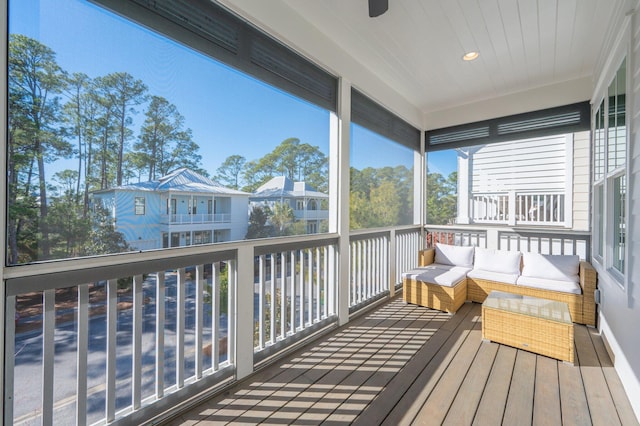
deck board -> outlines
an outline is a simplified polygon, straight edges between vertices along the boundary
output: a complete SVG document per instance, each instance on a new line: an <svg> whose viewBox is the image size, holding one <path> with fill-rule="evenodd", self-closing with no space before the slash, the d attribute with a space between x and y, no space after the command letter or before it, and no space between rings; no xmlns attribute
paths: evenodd
<svg viewBox="0 0 640 426"><path fill-rule="evenodd" d="M481 340L480 304L467 303L453 316L425 308L406 304L395 298L268 367L219 395L180 415L167 423L172 425L255 424L275 425L290 424L364 425L383 424L395 425L402 424L496 425L505 424L612 424L639 425L599 334L595 330L576 325L576 366L506 346Z"/></svg>

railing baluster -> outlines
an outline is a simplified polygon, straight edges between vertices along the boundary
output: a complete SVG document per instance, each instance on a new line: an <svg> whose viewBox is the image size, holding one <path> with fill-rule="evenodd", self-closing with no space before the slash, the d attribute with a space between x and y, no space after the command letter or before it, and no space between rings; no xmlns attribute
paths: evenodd
<svg viewBox="0 0 640 426"><path fill-rule="evenodd" d="M300 288L300 304L299 302L300 310L300 327L304 329L305 321L305 310L306 306L305 301L306 292L305 291L305 273L304 250L299 250L300 280L299 284Z"/></svg>
<svg viewBox="0 0 640 426"><path fill-rule="evenodd" d="M132 405L135 410L140 408L141 398L141 387L142 377L141 379L142 367L141 357L142 351L142 322L143 296L142 275L137 275L133 277L133 322L132 327L133 331L132 342Z"/></svg>
<svg viewBox="0 0 640 426"><path fill-rule="evenodd" d="M321 270L320 264L321 260L320 252L320 248L316 247L315 251L316 253L314 265L315 265L316 275L316 279L314 285L315 290L316 294L316 316L315 314L316 321L319 321L321 317L321 282L320 278Z"/></svg>
<svg viewBox="0 0 640 426"><path fill-rule="evenodd" d="M51 289L43 291L43 339L42 372L42 425L49 425L53 424L53 409L54 373L55 347L54 337L55 333L55 289Z"/></svg>
<svg viewBox="0 0 640 426"><path fill-rule="evenodd" d="M291 299L290 326L290 330L291 334L294 334L296 330L296 323L297 301L296 294L297 296L296 285L296 261L295 250L290 250L290 295Z"/></svg>
<svg viewBox="0 0 640 426"><path fill-rule="evenodd" d="M77 329L77 355L76 378L76 424L82 424L86 423L87 411L87 378L88 352L89 304L89 284L78 285Z"/></svg>
<svg viewBox="0 0 640 426"><path fill-rule="evenodd" d="M265 329L265 256L260 254L259 259L259 275L258 314L258 346L261 350L265 345L264 339Z"/></svg>
<svg viewBox="0 0 640 426"><path fill-rule="evenodd" d="M5 370L4 375L4 412L3 414L4 424L9 425L14 423L14 384L15 378L14 374L15 364L15 336L16 314L16 296L6 296L5 301L5 337L4 366Z"/></svg>
<svg viewBox="0 0 640 426"><path fill-rule="evenodd" d="M307 254L307 290L308 294L307 305L308 305L307 310L308 310L307 317L307 324L311 325L313 318L313 299L314 295L313 286L313 264L314 260L313 251L309 249L304 250Z"/></svg>
<svg viewBox="0 0 640 426"><path fill-rule="evenodd" d="M116 338L117 328L117 279L110 279L107 284L107 349L106 372L106 418L107 422L113 421L115 418L116 386L116 354L117 342Z"/></svg>
<svg viewBox="0 0 640 426"><path fill-rule="evenodd" d="M286 252L279 252L280 260L280 275L281 275L279 288L281 293L280 298L281 306L280 311L280 334L282 339L286 338L286 325L288 316L287 313L287 288L286 281L287 265Z"/></svg>
<svg viewBox="0 0 640 426"><path fill-rule="evenodd" d="M176 384L179 389L184 387L184 357L185 353L184 348L185 335L186 305L186 273L185 268L179 268L177 272L177 304L176 327Z"/></svg>
<svg viewBox="0 0 640 426"><path fill-rule="evenodd" d="M155 358L156 369L155 376L155 391L156 399L161 399L164 395L164 368L165 358L164 359L165 332L165 275L164 271L158 271L156 274L156 320L155 341L156 345Z"/></svg>
<svg viewBox="0 0 640 426"><path fill-rule="evenodd" d="M276 253L271 253L270 262L270 276L271 280L270 285L270 293L271 291L270 300L270 343L274 344L276 340L276 321L277 317L276 313L277 309L276 290L276 269L275 265Z"/></svg>
<svg viewBox="0 0 640 426"><path fill-rule="evenodd" d="M200 264L196 266L195 299L195 373L196 379L202 378L203 362L203 328L204 306L204 266Z"/></svg>
<svg viewBox="0 0 640 426"><path fill-rule="evenodd" d="M329 289L328 285L329 281L329 254L330 250L326 245L323 248L324 271L323 288L323 300L324 316L325 318L329 316Z"/></svg>
<svg viewBox="0 0 640 426"><path fill-rule="evenodd" d="M230 260L227 265L228 295L227 314L227 358L230 365L236 365L236 343L235 339L236 321L235 317L236 313L236 295L238 283L237 277L238 273L238 262L235 260Z"/></svg>
<svg viewBox="0 0 640 426"><path fill-rule="evenodd" d="M212 361L212 368L214 372L219 370L219 358L220 321L221 302L220 295L220 263L215 261L212 265L211 303L212 305L211 311L212 331L212 349L211 353ZM231 288L231 284L229 280L227 280L229 290ZM227 331L227 335L229 335L230 328L228 324ZM227 343L229 339L227 336ZM229 314L227 318L229 319Z"/></svg>

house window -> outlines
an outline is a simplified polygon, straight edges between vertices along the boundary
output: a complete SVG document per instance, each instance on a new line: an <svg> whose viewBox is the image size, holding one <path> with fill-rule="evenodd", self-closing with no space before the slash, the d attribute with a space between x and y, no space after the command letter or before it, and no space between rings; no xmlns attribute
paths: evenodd
<svg viewBox="0 0 640 426"><path fill-rule="evenodd" d="M134 201L134 205L135 215L145 215L145 197L135 197Z"/></svg>
<svg viewBox="0 0 640 426"><path fill-rule="evenodd" d="M304 201L302 200L296 200L296 210L304 210Z"/></svg>
<svg viewBox="0 0 640 426"><path fill-rule="evenodd" d="M593 137L594 157L594 212L595 228L594 233L595 259L621 283L624 282L626 251L626 235L627 213L626 199L627 193L626 167L627 147L626 104L626 58L621 64L611 81L604 97L594 115L594 133Z"/></svg>

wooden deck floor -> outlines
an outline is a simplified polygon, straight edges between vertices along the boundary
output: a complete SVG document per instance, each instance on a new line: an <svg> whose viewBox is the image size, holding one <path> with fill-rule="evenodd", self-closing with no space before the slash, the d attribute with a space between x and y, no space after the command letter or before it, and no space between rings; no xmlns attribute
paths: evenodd
<svg viewBox="0 0 640 426"><path fill-rule="evenodd" d="M481 341L481 305L467 303L453 316L413 305L406 305L399 299L395 299L301 350L226 393L204 403L172 421L174 425L245 424L348 424L371 425L426 424L477 425L494 424L597 425L638 424L612 363L596 330L580 326L575 327L576 361L575 366L498 344Z"/></svg>

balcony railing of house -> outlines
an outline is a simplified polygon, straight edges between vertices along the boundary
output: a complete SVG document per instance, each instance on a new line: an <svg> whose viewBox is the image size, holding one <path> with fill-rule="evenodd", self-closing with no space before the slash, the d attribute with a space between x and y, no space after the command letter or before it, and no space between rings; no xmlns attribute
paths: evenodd
<svg viewBox="0 0 640 426"><path fill-rule="evenodd" d="M429 247L438 242L447 244L460 245L473 245L478 247L546 254L560 254L579 255L581 259L591 261L591 234L586 231L572 231L564 230L560 233L556 230L530 229L521 229L494 227L483 229L475 227L449 226L439 226L427 225L425 246Z"/></svg>
<svg viewBox="0 0 640 426"><path fill-rule="evenodd" d="M417 267L417 253L420 247L421 239L420 228L413 227L387 230L369 231L357 231L352 233L350 239L350 269L349 304L350 312L354 312L375 300L395 291L396 286L401 282L401 272Z"/></svg>
<svg viewBox="0 0 640 426"><path fill-rule="evenodd" d="M471 196L469 204L469 217L473 223L502 224L511 226L524 225L565 226L565 193L547 192L543 193L510 191L509 192L475 193Z"/></svg>
<svg viewBox="0 0 640 426"><path fill-rule="evenodd" d="M181 214L161 215L161 223L166 224L185 224L216 223L227 223L231 222L231 213L217 213L215 214Z"/></svg>
<svg viewBox="0 0 640 426"><path fill-rule="evenodd" d="M302 219L311 220L323 220L328 219L329 215L328 210L294 210L294 217L298 220Z"/></svg>
<svg viewBox="0 0 640 426"><path fill-rule="evenodd" d="M312 334L336 327L339 282L338 237L330 233L273 240L254 240L37 264L24 268L8 268L5 273L6 300L4 322L5 337L4 424L24 423L133 424L150 420L200 394L203 398L221 390L300 343ZM402 271L414 267L422 239L419 226L356 232L350 237L349 309L354 312L394 292Z"/></svg>

